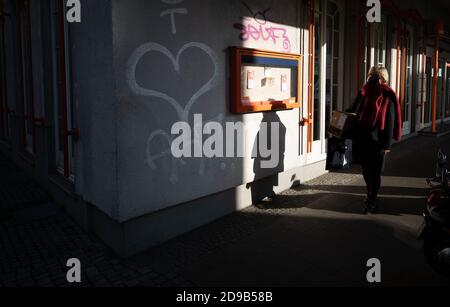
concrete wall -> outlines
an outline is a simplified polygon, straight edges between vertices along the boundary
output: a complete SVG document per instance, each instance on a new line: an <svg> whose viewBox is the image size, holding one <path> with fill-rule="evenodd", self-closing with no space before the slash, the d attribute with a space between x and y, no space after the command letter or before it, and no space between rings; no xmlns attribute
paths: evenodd
<svg viewBox="0 0 450 307"><path fill-rule="evenodd" d="M275 22L282 20L281 28L286 29L291 49L286 49L281 39L277 41L240 41L240 31L233 26L244 16L251 16L251 22L258 26L248 8L236 0L223 1L217 0L186 0L174 6L160 1L133 0L129 1L115 0L113 6L114 62L118 101L117 125L118 141L118 180L120 221L124 221L239 186L302 165L299 153L299 110L277 112L269 115L257 114L238 116L229 113L229 69L228 46L242 46L277 51L300 53L299 2L295 0L258 0L246 1L249 8L255 12L269 10L266 15ZM188 159L180 160L172 158L170 151L171 127L177 121L188 121L191 125L195 113L202 113L204 121L234 122L241 121L249 125L244 140L238 140L246 144L248 155L244 158ZM285 134L282 138L281 148L285 156L281 169L253 171L255 162L250 157L261 122L268 119L281 121L285 128ZM171 25L170 16L160 16L165 10L183 8L186 13L175 15L176 34ZM179 64L179 72L174 68Z"/></svg>
<svg viewBox="0 0 450 307"><path fill-rule="evenodd" d="M80 138L76 145L76 178L75 189L77 194L81 195L85 201L92 204L113 218L118 219L118 198L116 161L117 155L116 128L116 112L117 104L115 75L113 61L113 40L112 29L111 0L90 0L83 1L82 14L82 22L70 24L70 50L71 54L73 98L77 111L76 117L78 121L77 125L80 129Z"/></svg>

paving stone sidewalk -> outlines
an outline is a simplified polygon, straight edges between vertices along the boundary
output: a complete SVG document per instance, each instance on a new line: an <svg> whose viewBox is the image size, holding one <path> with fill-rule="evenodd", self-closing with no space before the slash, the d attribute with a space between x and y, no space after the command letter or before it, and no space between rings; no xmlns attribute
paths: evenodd
<svg viewBox="0 0 450 307"><path fill-rule="evenodd" d="M133 259L119 259L113 252L94 236L85 232L58 206L53 203L46 192L34 181L27 176L5 157L0 155L0 286L13 287L60 287L73 286L67 283L66 276L67 270L66 263L69 258L79 258L82 265L82 283L78 286L87 287L128 287L143 286L147 287L186 286L192 286L192 283L171 272L161 272L156 268L149 265L137 265Z"/></svg>
<svg viewBox="0 0 450 307"><path fill-rule="evenodd" d="M83 266L83 287L91 287L230 286L365 286L365 261L371 257L380 257L385 267L384 285L397 286L450 285L449 280L436 275L425 262L421 250L421 242L414 236L420 221L427 190L424 179L433 173L435 152L442 144L450 153L450 136L438 142L430 138L420 137L408 141L396 147L390 159L382 193L381 214L374 216L365 216L361 214L365 188L357 167L344 172L327 174L281 194L270 200L228 216L129 259L120 259L96 237L85 232L62 211L35 182L26 176L7 159L0 156L0 286L69 286L66 281L66 261L70 258L79 258Z"/></svg>

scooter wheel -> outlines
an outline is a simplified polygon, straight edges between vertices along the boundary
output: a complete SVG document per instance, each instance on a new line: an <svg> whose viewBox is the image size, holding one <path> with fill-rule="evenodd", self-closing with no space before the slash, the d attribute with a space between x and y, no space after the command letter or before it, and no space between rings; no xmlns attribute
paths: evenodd
<svg viewBox="0 0 450 307"><path fill-rule="evenodd" d="M444 238L428 233L424 240L424 251L425 257L427 261L436 272L440 274L445 276L450 277L450 238Z"/></svg>

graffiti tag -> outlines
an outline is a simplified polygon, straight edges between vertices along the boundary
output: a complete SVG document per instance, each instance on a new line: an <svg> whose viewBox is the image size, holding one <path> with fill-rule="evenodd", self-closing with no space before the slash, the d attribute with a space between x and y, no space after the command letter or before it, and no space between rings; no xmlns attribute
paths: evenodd
<svg viewBox="0 0 450 307"><path fill-rule="evenodd" d="M245 2L241 3L244 5L250 14L250 17L242 17L241 23L235 23L233 27L241 31L239 38L244 42L249 40L258 41L271 41L275 45L281 44L283 51L290 52L292 46L287 29L272 22L267 15L271 8L260 11L253 11Z"/></svg>

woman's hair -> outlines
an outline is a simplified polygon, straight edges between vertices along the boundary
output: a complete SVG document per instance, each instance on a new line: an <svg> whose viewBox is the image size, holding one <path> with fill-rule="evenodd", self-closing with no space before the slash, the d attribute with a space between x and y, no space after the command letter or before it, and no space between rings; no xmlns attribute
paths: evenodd
<svg viewBox="0 0 450 307"><path fill-rule="evenodd" d="M375 78L377 78L383 82L386 83L390 82L389 81L389 75L388 71L385 67L379 66L375 66L371 68L368 75L368 79Z"/></svg>

